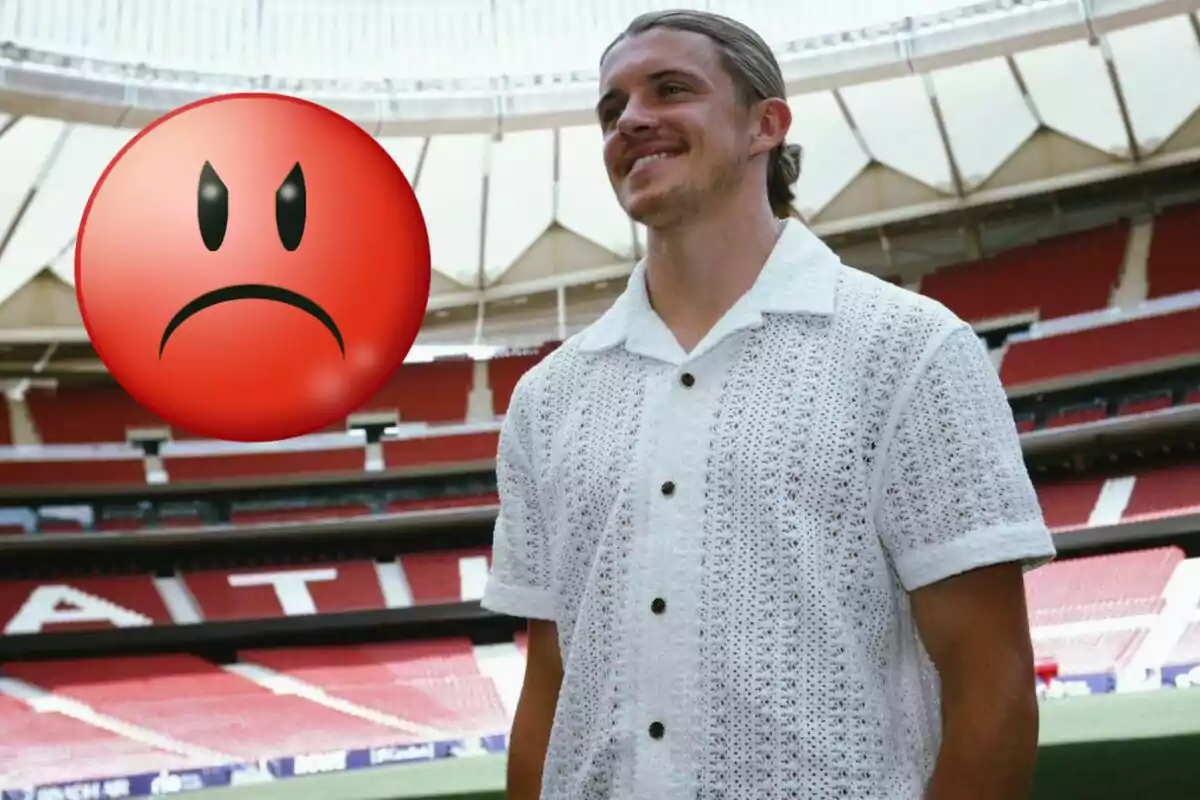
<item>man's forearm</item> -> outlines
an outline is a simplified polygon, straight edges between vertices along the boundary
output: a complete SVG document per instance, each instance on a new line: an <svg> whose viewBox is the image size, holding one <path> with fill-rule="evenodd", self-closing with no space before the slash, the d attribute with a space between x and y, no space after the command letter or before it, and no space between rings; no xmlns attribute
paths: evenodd
<svg viewBox="0 0 1200 800"><path fill-rule="evenodd" d="M953 692L944 695L943 716L943 738L935 770L925 800L1015 800L1029 796L1036 764L1039 713L1035 694L1031 686L1026 690L994 693L986 692L987 687L972 688L973 697L955 697Z"/></svg>

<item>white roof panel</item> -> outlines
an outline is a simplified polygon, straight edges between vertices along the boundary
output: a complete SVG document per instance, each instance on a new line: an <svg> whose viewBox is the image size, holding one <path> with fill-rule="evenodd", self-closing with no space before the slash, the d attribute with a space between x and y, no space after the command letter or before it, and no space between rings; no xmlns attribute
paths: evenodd
<svg viewBox="0 0 1200 800"><path fill-rule="evenodd" d="M1004 163L1037 128L1037 122L1030 111L1006 61L1002 59L991 59L933 73L931 78L942 112L946 128L965 187L968 191L981 184Z"/></svg>
<svg viewBox="0 0 1200 800"><path fill-rule="evenodd" d="M392 157L411 184L415 184L418 179L418 170L422 153L427 139L415 137L380 137L376 140Z"/></svg>
<svg viewBox="0 0 1200 800"><path fill-rule="evenodd" d="M1033 102L1046 125L1100 150L1114 154L1129 155L1127 141L1117 101L1100 50L1081 41L1016 54L1015 60L1023 75Z"/></svg>
<svg viewBox="0 0 1200 800"><path fill-rule="evenodd" d="M417 189L417 195L425 216L433 257L433 268L465 286L475 286L479 269L483 203L483 168L488 137L484 135L465 134L435 137L430 140Z"/></svg>
<svg viewBox="0 0 1200 800"><path fill-rule="evenodd" d="M804 147L804 157L800 179L794 190L797 196L796 206L804 217L814 216L837 196L870 162L870 158L860 145L846 117L842 112L832 92L821 92L789 98L789 103L793 112L793 124L788 138Z"/></svg>
<svg viewBox="0 0 1200 800"><path fill-rule="evenodd" d="M489 283L500 277L537 239L552 224L554 213L554 132L550 130L511 133L492 145L484 261L485 280Z"/></svg>
<svg viewBox="0 0 1200 800"><path fill-rule="evenodd" d="M602 135L597 125L565 128L560 131L560 155L558 195L558 221L565 227L615 254L614 261L634 256L632 225L613 194L602 159Z"/></svg>
<svg viewBox="0 0 1200 800"><path fill-rule="evenodd" d="M953 183L933 111L921 78L913 76L848 87L842 93L854 121L861 132L867 147L876 160L918 180L947 192L953 192Z"/></svg>
<svg viewBox="0 0 1200 800"><path fill-rule="evenodd" d="M1134 132L1141 146L1152 150L1172 135L1195 111L1200 102L1200 48L1196 32L1185 18L1173 18L1115 32L1107 37L1125 95Z"/></svg>
<svg viewBox="0 0 1200 800"><path fill-rule="evenodd" d="M53 160L52 155L59 146L66 127L61 121L25 117L5 132L0 153L0 221L0 240L11 230L9 245L0 256L0 298L6 298L47 264L30 261L30 248L15 249L11 242L23 239L28 242L46 238L31 227L36 221L29 218L27 203ZM69 231L71 218L64 215L60 230ZM78 180L86 184L87 178L82 176ZM31 249L35 255L38 251L35 244Z"/></svg>
<svg viewBox="0 0 1200 800"><path fill-rule="evenodd" d="M55 261L62 250L74 241L91 190L111 160L136 132L129 129L97 128L64 128L60 149L48 163L46 173L0 261L0 270L7 262L13 270L36 270ZM73 282L73 269L69 282Z"/></svg>

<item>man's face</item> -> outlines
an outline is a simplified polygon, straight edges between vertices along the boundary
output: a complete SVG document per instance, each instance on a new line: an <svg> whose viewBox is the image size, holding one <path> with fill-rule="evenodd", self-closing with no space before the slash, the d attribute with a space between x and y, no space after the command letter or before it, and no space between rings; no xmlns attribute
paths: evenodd
<svg viewBox="0 0 1200 800"><path fill-rule="evenodd" d="M602 64L597 114L604 136L604 158L608 175L619 202L632 219L657 229L673 225L701 210L709 201L739 185L749 157L751 117L738 101L733 81L723 67L718 47L704 35L658 28L617 43Z"/></svg>

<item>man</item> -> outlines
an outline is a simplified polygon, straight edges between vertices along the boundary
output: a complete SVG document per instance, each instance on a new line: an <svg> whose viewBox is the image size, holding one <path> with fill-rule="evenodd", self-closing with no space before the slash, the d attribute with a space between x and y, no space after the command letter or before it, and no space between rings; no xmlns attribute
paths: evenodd
<svg viewBox="0 0 1200 800"><path fill-rule="evenodd" d="M504 424L497 466L501 500L486 608L530 619L526 678L511 734L508 779L512 800L653 800L1011 798L1027 796L1036 753L1038 716L1022 572L1055 555L1022 459L1012 418L994 369L970 328L938 304L846 266L787 211L799 164L785 143L791 120L779 67L761 38L737 22L698 12L665 12L640 16L603 56L598 119L604 134L604 159L615 193L630 217L647 225L647 252L623 294L600 320L562 346L520 380Z"/></svg>

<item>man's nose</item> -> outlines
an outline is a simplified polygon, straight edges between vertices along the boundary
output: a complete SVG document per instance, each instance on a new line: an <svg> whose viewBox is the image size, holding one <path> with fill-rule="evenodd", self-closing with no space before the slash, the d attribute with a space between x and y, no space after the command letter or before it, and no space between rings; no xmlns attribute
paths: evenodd
<svg viewBox="0 0 1200 800"><path fill-rule="evenodd" d="M637 99L631 98L626 104L617 122L617 128L620 133L627 135L643 132L653 127L656 123L656 119L648 105Z"/></svg>

